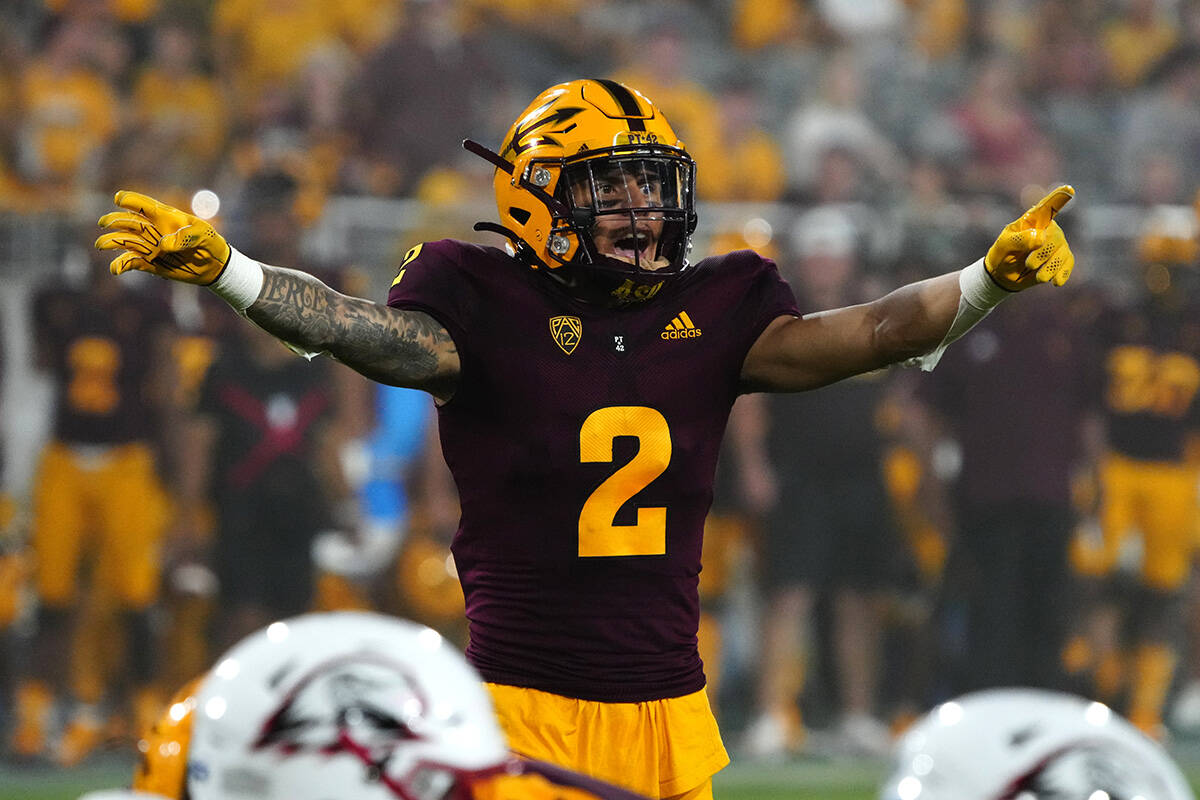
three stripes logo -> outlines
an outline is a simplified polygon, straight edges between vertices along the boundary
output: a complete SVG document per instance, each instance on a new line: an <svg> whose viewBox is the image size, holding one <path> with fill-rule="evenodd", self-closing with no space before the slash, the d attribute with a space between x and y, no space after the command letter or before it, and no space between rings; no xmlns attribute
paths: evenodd
<svg viewBox="0 0 1200 800"><path fill-rule="evenodd" d="M689 316L685 311L681 311L665 328L659 336L665 340L699 338L702 334L702 330L695 325Z"/></svg>

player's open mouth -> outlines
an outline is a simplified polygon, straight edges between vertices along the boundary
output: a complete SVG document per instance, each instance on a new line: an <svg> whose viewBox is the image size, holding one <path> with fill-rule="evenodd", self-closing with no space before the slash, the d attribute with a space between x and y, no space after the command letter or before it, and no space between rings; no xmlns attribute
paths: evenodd
<svg viewBox="0 0 1200 800"><path fill-rule="evenodd" d="M618 239L613 243L614 251L610 254L614 257L632 264L638 264L647 265L653 261L653 251L654 241L647 235L643 233L634 236L629 236Z"/></svg>

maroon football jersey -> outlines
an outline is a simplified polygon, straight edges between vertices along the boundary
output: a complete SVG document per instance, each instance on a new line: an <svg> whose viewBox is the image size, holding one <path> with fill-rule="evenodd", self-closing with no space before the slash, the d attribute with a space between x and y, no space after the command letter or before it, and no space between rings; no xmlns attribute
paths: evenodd
<svg viewBox="0 0 1200 800"><path fill-rule="evenodd" d="M697 586L704 521L711 502L717 456L746 353L769 322L781 315L798 315L792 293L771 262L748 250L704 260L653 302L613 311L575 301L501 250L444 239L411 250L389 294L389 306L422 310L437 319L453 337L462 363L455 396L438 410L441 442L461 498L462 519L452 548L465 594L470 640L467 656L488 681L533 688L583 699L631 702L678 696L702 689L704 678L696 641L699 613Z"/></svg>
<svg viewBox="0 0 1200 800"><path fill-rule="evenodd" d="M1183 460L1189 433L1200 427L1200 319L1194 304L1177 306L1147 296L1132 304L1106 308L1099 325L1104 359L1098 366L1092 397L1102 398L1109 447L1115 452L1136 460L1177 462Z"/></svg>
<svg viewBox="0 0 1200 800"><path fill-rule="evenodd" d="M152 438L156 433L157 415L147 399L147 383L151 375L155 338L173 324L168 307L158 299L142 291L124 289L101 297L87 291L54 287L36 294L32 310L38 345L56 382L54 438L68 443L111 445Z"/></svg>

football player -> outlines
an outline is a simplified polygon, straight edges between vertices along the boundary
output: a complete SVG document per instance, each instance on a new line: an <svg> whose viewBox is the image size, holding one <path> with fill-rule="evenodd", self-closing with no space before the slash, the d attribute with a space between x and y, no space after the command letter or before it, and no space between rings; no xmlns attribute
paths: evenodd
<svg viewBox="0 0 1200 800"><path fill-rule="evenodd" d="M508 238L505 250L450 239L415 245L400 263L385 306L336 293L304 272L258 263L234 249L208 223L133 191L117 193L118 210L103 217L98 248L123 251L110 265L114 274L138 270L210 287L247 317L304 354L326 353L377 381L427 390L436 399L444 454L461 494L461 521L453 546L470 624L468 658L487 682L514 750L619 783L651 797L710 798L712 774L729 762L708 702L697 642L701 542L721 439L731 406L741 392L805 390L911 358L930 370L944 349L1004 298L1039 283L1065 283L1075 260L1054 217L1074 193L1068 185L1055 190L1005 229L985 257L963 270L904 287L874 302L803 316L773 263L748 250L689 263L690 238L696 227L694 162L658 108L642 94L611 80L577 80L547 88L519 115L497 152L469 140L463 146L493 164L500 223L475 226Z"/></svg>
<svg viewBox="0 0 1200 800"><path fill-rule="evenodd" d="M880 800L1092 800L1096 798L1143 798L1147 800L1195 800L1186 779L1164 749L1103 704L1067 694L1034 689L1004 688L972 693L937 706L907 731L897 745L892 771L881 792Z"/></svg>
<svg viewBox="0 0 1200 800"><path fill-rule="evenodd" d="M238 796L269 800L395 800L640 800L637 795L552 765L514 757L509 751L480 678L456 649L431 628L372 612L344 611L309 614L273 623L240 642L218 660L211 671L179 692L158 723L139 742L140 757L130 797L159 797L174 800L218 800Z"/></svg>
<svg viewBox="0 0 1200 800"><path fill-rule="evenodd" d="M1200 324L1197 320L1197 288L1194 275L1198 254L1197 224L1190 209L1180 209L1182 217L1168 208L1148 215L1137 244L1137 283L1130 302L1123 298L1104 309L1099 326L1102 355L1093 392L1106 435L1099 465L1099 547L1077 547L1075 565L1083 574L1101 578L1103 591L1087 627L1090 638L1090 668L1098 698L1110 701L1127 694L1125 713L1136 726L1156 737L1164 736L1163 707L1175 673L1183 616L1183 604L1195 554L1198 506L1196 465L1188 462L1188 443L1200 429Z"/></svg>
<svg viewBox="0 0 1200 800"><path fill-rule="evenodd" d="M38 608L30 662L16 689L10 743L12 754L21 759L49 756L70 767L86 757L103 741L102 706L118 684L105 661L116 649L100 640L112 628L129 638L127 669L132 681L132 716L148 721L166 697L157 689L156 636L152 619L160 582L158 552L169 518L168 501L160 475L158 422L167 407L166 395L172 374L170 355L175 335L171 312L159 296L129 287L112 288L102 259L90 259L84 285L67 288L58 285L38 291L32 307L38 364L54 379L55 397L52 435L41 452L32 498L31 543ZM73 702L67 725L58 742L47 740L55 707L67 688Z"/></svg>

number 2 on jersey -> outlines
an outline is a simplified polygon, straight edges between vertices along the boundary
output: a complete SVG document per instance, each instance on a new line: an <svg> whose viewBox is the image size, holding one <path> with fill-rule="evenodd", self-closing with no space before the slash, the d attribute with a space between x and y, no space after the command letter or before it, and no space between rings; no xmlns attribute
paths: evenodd
<svg viewBox="0 0 1200 800"><path fill-rule="evenodd" d="M666 470L671 458L672 446L668 423L659 411L648 407L618 406L598 409L587 417L580 430L580 462L611 462L613 458L613 441L618 435L638 438L638 451L630 461L607 478L586 500L580 514L578 526L578 556L584 557L661 555L666 553L666 507L638 508L635 525L615 525L614 519L619 509Z"/></svg>

